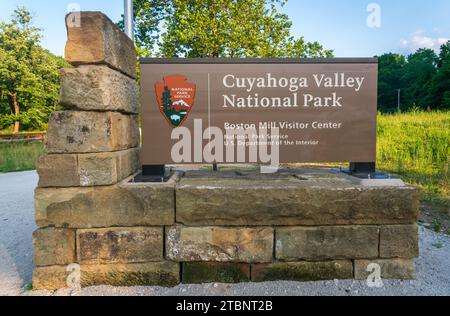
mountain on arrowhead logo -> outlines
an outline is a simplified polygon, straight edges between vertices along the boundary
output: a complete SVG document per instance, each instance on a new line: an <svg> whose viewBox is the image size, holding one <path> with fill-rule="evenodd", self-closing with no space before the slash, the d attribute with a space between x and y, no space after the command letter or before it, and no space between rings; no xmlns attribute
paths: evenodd
<svg viewBox="0 0 450 316"><path fill-rule="evenodd" d="M188 79L182 75L171 75L163 78L163 82L157 82L155 85L155 90L158 104L160 111L172 128L181 127L186 120L194 104L196 89L196 85L188 82Z"/></svg>

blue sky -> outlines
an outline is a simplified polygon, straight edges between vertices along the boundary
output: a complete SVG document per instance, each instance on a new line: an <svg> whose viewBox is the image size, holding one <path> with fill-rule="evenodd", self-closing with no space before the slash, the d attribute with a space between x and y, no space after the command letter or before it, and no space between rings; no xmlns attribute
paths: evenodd
<svg viewBox="0 0 450 316"><path fill-rule="evenodd" d="M381 54L387 52L398 52L406 54L418 48L424 47L437 49L442 42L450 39L450 0L380 0L376 1L364 0L290 0L281 11L287 13L293 22L293 34L297 36L303 36L310 41L316 40L323 44L326 48L333 49L336 57L367 57ZM31 10L35 17L35 24L45 30L42 45L58 55L63 55L66 38L64 22L64 16L70 4L76 3L85 11L99 10L105 13L114 21L118 20L123 11L123 0L74 0L70 1L62 0L0 0L0 21L8 20L15 7L19 5L24 6ZM366 21L369 14L366 7L371 3L377 3L381 10L381 27L369 27Z"/></svg>

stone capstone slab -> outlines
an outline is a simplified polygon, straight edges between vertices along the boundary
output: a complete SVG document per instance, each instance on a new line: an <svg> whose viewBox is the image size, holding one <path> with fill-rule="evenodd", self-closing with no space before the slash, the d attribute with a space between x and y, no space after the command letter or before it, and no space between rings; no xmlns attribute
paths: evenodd
<svg viewBox="0 0 450 316"><path fill-rule="evenodd" d="M114 112L63 111L52 113L49 122L46 143L46 150L49 154L58 153L83 153L106 152L125 150L131 148L138 147L140 142L140 135L137 115L126 115Z"/></svg>
<svg viewBox="0 0 450 316"><path fill-rule="evenodd" d="M214 262L186 262L182 264L182 282L188 284L197 284L218 282L219 283L231 283L250 282L250 264L242 263Z"/></svg>
<svg viewBox="0 0 450 316"><path fill-rule="evenodd" d="M107 16L100 12L76 12L66 15L67 37L68 37L65 49L65 59L73 65L77 66L87 64L105 64L112 68L120 71L132 78L136 78L136 52L133 41L114 24Z"/></svg>
<svg viewBox="0 0 450 316"><path fill-rule="evenodd" d="M163 261L163 245L164 239L163 234L163 227L137 227L119 228L88 229L83 229L77 230L77 256L80 264L108 263L127 263L138 262Z"/></svg>
<svg viewBox="0 0 450 316"><path fill-rule="evenodd" d="M166 237L166 256L171 260L182 262L199 261L238 262L250 263L269 262L273 259L273 228L236 228L214 227L186 227L177 225L167 230Z"/></svg>
<svg viewBox="0 0 450 316"><path fill-rule="evenodd" d="M318 262L279 262L267 264L253 264L251 268L251 278L253 282L277 281L281 280L292 281L315 281L322 280L345 279L353 279L353 265L351 260L334 260L332 261Z"/></svg>
<svg viewBox="0 0 450 316"><path fill-rule="evenodd" d="M378 268L374 268L373 264L377 264L380 268L381 276L382 279L394 279L407 280L416 278L415 267L415 263L413 259L380 259L376 260L354 260L355 278L357 279L364 280L377 271Z"/></svg>
<svg viewBox="0 0 450 316"><path fill-rule="evenodd" d="M409 187L368 187L357 184L353 177L341 174L302 174L294 176L289 174L248 176L237 176L221 178L219 173L216 178L204 177L183 178L176 188L177 222L190 226L238 226L255 225L300 226L345 225L411 224L417 221L418 214L419 196L416 189Z"/></svg>
<svg viewBox="0 0 450 316"><path fill-rule="evenodd" d="M75 230L71 229L53 228L37 229L33 234L34 262L36 266L67 265L76 262L75 247Z"/></svg>
<svg viewBox="0 0 450 316"><path fill-rule="evenodd" d="M275 255L278 260L287 261L316 260L347 259L360 259L378 258L379 227L375 226L322 226L318 227L298 227L276 228L276 242Z"/></svg>
<svg viewBox="0 0 450 316"><path fill-rule="evenodd" d="M89 186L98 186L115 184L136 172L140 167L140 148L134 148L122 151L86 154L57 154L45 155L40 158L37 164L37 169L39 176L39 187L66 187Z"/></svg>
<svg viewBox="0 0 450 316"><path fill-rule="evenodd" d="M65 68L60 71L61 85L60 102L66 110L99 111L115 111L133 114L139 113L140 104L139 95L139 89L136 81L106 66L100 65L88 65L75 68Z"/></svg>
<svg viewBox="0 0 450 316"><path fill-rule="evenodd" d="M77 188L38 188L35 192L35 210L36 222L39 227L46 227L50 226L76 228L99 228L117 226L122 227L174 225L174 184L154 184L136 185L121 183L113 186Z"/></svg>
<svg viewBox="0 0 450 316"><path fill-rule="evenodd" d="M414 258L419 256L418 226L416 225L404 225L382 226L380 229L380 258Z"/></svg>

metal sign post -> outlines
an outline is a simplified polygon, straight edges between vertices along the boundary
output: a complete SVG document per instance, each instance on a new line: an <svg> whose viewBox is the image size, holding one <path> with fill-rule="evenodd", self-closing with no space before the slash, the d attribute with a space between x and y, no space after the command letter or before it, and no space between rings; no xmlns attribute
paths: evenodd
<svg viewBox="0 0 450 316"><path fill-rule="evenodd" d="M126 35L132 39L134 38L134 22L133 24L134 15L133 0L124 0L124 21L125 31Z"/></svg>

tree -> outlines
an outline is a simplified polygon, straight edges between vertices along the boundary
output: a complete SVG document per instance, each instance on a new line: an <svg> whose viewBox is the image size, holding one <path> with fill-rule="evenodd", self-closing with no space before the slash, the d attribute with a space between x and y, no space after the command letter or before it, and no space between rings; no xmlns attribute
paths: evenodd
<svg viewBox="0 0 450 316"><path fill-rule="evenodd" d="M163 107L165 110L169 110L172 106L171 93L168 87L166 86L165 85L164 90L162 96L162 101Z"/></svg>
<svg viewBox="0 0 450 316"><path fill-rule="evenodd" d="M406 58L399 54L384 54L378 58L379 64L379 83L378 102L379 110L383 112L391 112L395 110L397 106L397 90L402 89L402 96L401 100L402 110L408 110L412 108L418 108L424 110L429 109L435 109L450 110L450 41L441 46L439 57L433 50L427 49L420 49Z"/></svg>
<svg viewBox="0 0 450 316"><path fill-rule="evenodd" d="M403 72L406 61L405 56L398 54L391 53L382 55L378 58L379 68L378 101L378 107L381 112L393 112L397 107L398 97L398 89L403 89L405 86Z"/></svg>
<svg viewBox="0 0 450 316"><path fill-rule="evenodd" d="M169 57L322 57L332 57L332 51L326 50L317 42L309 43L302 38L296 39L292 36L290 31L292 24L287 15L278 12L277 7L285 4L287 0L248 0L244 1L234 0L164 0L156 1L134 0L135 10L136 36L136 43L140 48L141 54Z"/></svg>
<svg viewBox="0 0 450 316"><path fill-rule="evenodd" d="M159 40L161 32L160 33L161 25L167 17L166 9L170 4L171 0L134 0L134 22L135 38L134 38L137 48L138 56L148 57L157 53L158 40ZM122 20L118 22L118 25L123 31L124 27L124 22L122 17Z"/></svg>
<svg viewBox="0 0 450 316"><path fill-rule="evenodd" d="M40 46L41 30L32 25L32 16L25 8L20 7L15 10L10 22L0 22L0 128L9 128L12 124L14 133L19 132L21 126L26 129L30 128L39 129L44 128L50 113L55 110L58 105L59 77L59 69L67 65L63 59L55 56Z"/></svg>
<svg viewBox="0 0 450 316"><path fill-rule="evenodd" d="M430 89L431 99L431 104L434 108L448 110L450 109L450 40L446 44L442 45L440 51L438 64L436 73L432 81Z"/></svg>
<svg viewBox="0 0 450 316"><path fill-rule="evenodd" d="M438 58L435 52L430 49L420 49L407 57L407 62L404 66L403 71L403 76L402 81L407 84L404 90L404 102L408 105L412 106L413 105L418 108L425 109L429 106L432 106L433 98L431 91L432 80L436 73L437 69Z"/></svg>

